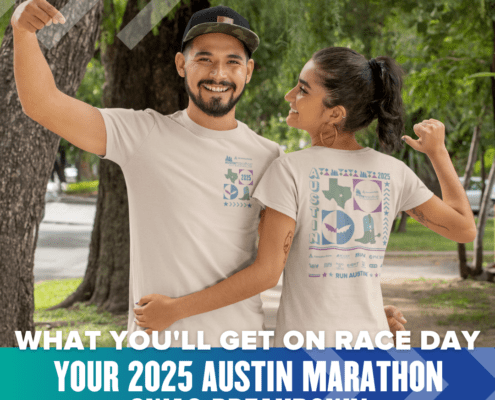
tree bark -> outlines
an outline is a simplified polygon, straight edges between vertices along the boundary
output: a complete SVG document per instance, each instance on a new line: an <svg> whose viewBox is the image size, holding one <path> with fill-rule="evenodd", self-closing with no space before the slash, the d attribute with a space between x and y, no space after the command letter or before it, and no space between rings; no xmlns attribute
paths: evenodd
<svg viewBox="0 0 495 400"><path fill-rule="evenodd" d="M187 107L188 97L184 89L183 81L177 73L175 65L175 55L180 50L184 29L193 13L210 6L208 0L191 0L189 4L182 4L177 10L173 20L163 19L156 37L150 32L131 52L118 38L102 52L102 60L105 70L105 79L103 105L107 108L131 108L137 110L151 108L166 115ZM119 165L103 159L100 163L100 180L96 214L91 243L87 270L82 283L74 293L55 308L70 306L79 301L86 301L112 313L124 313L128 311L130 246L127 192L123 175ZM137 0L129 0L123 18L122 28L138 14Z"/></svg>
<svg viewBox="0 0 495 400"><path fill-rule="evenodd" d="M397 233L404 233L408 230L406 228L408 216L409 216L406 212L402 211L402 213L399 225L397 229Z"/></svg>
<svg viewBox="0 0 495 400"><path fill-rule="evenodd" d="M468 159L464 176L464 180L463 185L465 192L469 187L471 178L473 173L481 135L481 124L475 126L471 143ZM464 243L458 243L458 248L459 268L460 276L465 279L469 276L471 272L469 267L467 263L467 259L466 246Z"/></svg>
<svg viewBox="0 0 495 400"><path fill-rule="evenodd" d="M0 92L6 101L0 102L0 296L0 347L12 347L17 345L14 331L34 331L33 315L34 311L34 278L33 274L34 258L40 220L44 209L44 198L49 177L52 172L60 138L24 115L17 93L13 68L13 37L12 26L8 25L0 51ZM87 64L93 56L95 41L99 34L99 17L104 3L100 2L79 21L61 40L57 45L48 50L42 45L40 46L51 68L58 88L66 94L74 96L84 76ZM59 10L69 1L65 0L52 0L51 4ZM21 4L22 0L16 0L15 4L16 8Z"/></svg>
<svg viewBox="0 0 495 400"><path fill-rule="evenodd" d="M397 223L397 218L395 218L392 223L391 230L389 231L394 232L395 232L396 227Z"/></svg>
<svg viewBox="0 0 495 400"><path fill-rule="evenodd" d="M481 201L478 219L477 233L474 245L474 275L480 275L483 271L482 265L483 259L483 240L489 208L492 206L491 201L491 193L495 180L495 158L494 156L488 178L488 184L487 184Z"/></svg>
<svg viewBox="0 0 495 400"><path fill-rule="evenodd" d="M486 151L487 150L482 147L480 163L481 186L481 188L480 205L479 203L480 209L481 211L481 202L485 192L486 187L486 183L485 182L487 178L486 179L485 164L485 157Z"/></svg>

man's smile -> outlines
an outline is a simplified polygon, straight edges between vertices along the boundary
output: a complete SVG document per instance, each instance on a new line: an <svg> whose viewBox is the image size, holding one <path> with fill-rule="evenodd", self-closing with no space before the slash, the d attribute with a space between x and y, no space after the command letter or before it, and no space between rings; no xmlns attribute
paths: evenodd
<svg viewBox="0 0 495 400"><path fill-rule="evenodd" d="M207 85L203 84L205 85L201 85L207 89L207 90L215 92L224 92L231 88L229 87L221 86Z"/></svg>
<svg viewBox="0 0 495 400"><path fill-rule="evenodd" d="M227 92L230 88L231 87L220 85L222 86L202 84L204 85L200 85L209 91L219 93Z"/></svg>

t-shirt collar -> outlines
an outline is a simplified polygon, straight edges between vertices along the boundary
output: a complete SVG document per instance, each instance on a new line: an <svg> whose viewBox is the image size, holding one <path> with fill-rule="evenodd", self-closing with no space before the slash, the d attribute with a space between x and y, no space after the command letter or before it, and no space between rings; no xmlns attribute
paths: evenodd
<svg viewBox="0 0 495 400"><path fill-rule="evenodd" d="M180 112L180 120L182 120L184 126L190 130L190 131L199 136L214 138L234 138L241 133L240 122L236 120L237 124L236 128L229 130L212 130L204 127L198 124L191 119L188 114L186 108Z"/></svg>
<svg viewBox="0 0 495 400"><path fill-rule="evenodd" d="M325 150L328 151L344 153L351 154L360 154L373 150L369 147L365 147L361 149L357 150L352 150L336 149L323 146L312 146L307 149L307 150L311 149L315 151Z"/></svg>

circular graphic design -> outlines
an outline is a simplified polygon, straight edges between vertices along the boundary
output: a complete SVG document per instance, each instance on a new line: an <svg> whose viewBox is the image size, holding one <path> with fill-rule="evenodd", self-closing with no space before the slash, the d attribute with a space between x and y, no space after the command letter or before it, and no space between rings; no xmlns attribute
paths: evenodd
<svg viewBox="0 0 495 400"><path fill-rule="evenodd" d="M381 202L381 192L380 188L376 182L372 181L364 181L364 180L357 183L354 188L354 198L357 204L361 210L367 213L374 212L379 206Z"/></svg>
<svg viewBox="0 0 495 400"><path fill-rule="evenodd" d="M239 172L239 182L237 182L241 185L253 185L253 172L252 170L244 169L240 169Z"/></svg>
<svg viewBox="0 0 495 400"><path fill-rule="evenodd" d="M351 218L345 213L339 210L335 211L328 211L322 210L322 229L323 237L322 244L345 244L350 240L354 232L355 226Z"/></svg>
<svg viewBox="0 0 495 400"><path fill-rule="evenodd" d="M224 199L231 200L237 198L238 194L238 190L235 185L227 184L225 184L224 187Z"/></svg>

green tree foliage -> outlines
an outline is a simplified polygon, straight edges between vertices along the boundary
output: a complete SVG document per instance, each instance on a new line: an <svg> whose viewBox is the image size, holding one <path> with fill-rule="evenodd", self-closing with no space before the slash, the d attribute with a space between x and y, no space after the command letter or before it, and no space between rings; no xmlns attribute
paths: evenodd
<svg viewBox="0 0 495 400"><path fill-rule="evenodd" d="M411 40L408 50L408 68L407 89L404 94L409 113L420 111L444 122L447 129L447 147L454 160L459 173L463 172L474 126L481 124L483 133L481 147L485 149L493 145L493 119L490 80L485 78L469 78L474 74L489 71L493 46L493 38L491 18L486 10L484 1L455 0L439 2L419 1L402 3L401 7L407 16L398 21L417 31L417 36ZM491 161L486 167L488 172Z"/></svg>
<svg viewBox="0 0 495 400"><path fill-rule="evenodd" d="M482 125L483 136L481 147L484 151L494 147L490 140L493 130L490 79L474 74L489 73L493 43L491 22L494 11L485 0L454 0L450 1L412 0L337 0L330 3L324 0L277 0L270 2L255 0L212 0L212 6L222 4L233 8L246 17L261 39L260 46L253 56L256 63L254 75L245 92L244 98L238 105L238 117L260 134L287 146L288 152L299 149L301 140L309 144L309 137L306 133L286 126L285 119L290 107L283 97L296 83L300 70L316 50L330 46L349 46L369 58L387 54L398 61L406 71L403 95L406 109L406 132L413 137L412 126L423 119L434 118L442 120L447 128L447 145L459 173L463 173L473 128L477 123ZM101 106L101 88L105 81L97 50L77 94L78 98L95 106ZM120 27L127 0L104 0L105 14L102 24L102 35L96 46L98 50L115 40ZM365 146L379 148L375 133L376 122L358 134L359 140ZM426 165L424 156L407 148L394 155L406 160L412 166ZM0 19L0 36L4 33L14 7ZM487 173L492 161L487 159L485 167ZM149 1L143 0L139 7L144 7ZM173 18L175 8L167 17ZM157 33L158 25L153 31Z"/></svg>
<svg viewBox="0 0 495 400"><path fill-rule="evenodd" d="M14 11L14 6L12 6L4 15L0 17L0 45L2 43L6 28L10 24L10 20Z"/></svg>

